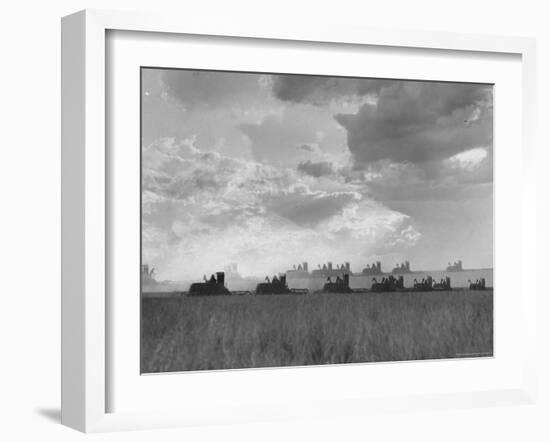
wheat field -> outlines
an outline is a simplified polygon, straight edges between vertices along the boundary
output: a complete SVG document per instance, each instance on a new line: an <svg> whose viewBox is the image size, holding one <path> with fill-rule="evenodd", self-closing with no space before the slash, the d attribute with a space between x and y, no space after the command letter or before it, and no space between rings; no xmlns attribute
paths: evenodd
<svg viewBox="0 0 550 442"><path fill-rule="evenodd" d="M142 298L141 337L141 373L331 364L489 356L493 355L493 291L479 292L463 290L448 292L426 292L374 293L249 296L237 296Z"/></svg>

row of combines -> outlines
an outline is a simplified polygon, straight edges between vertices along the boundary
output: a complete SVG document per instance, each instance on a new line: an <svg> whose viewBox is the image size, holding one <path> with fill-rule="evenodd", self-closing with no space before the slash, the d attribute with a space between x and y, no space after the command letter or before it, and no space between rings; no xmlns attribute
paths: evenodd
<svg viewBox="0 0 550 442"><path fill-rule="evenodd" d="M230 295L239 295L254 294L249 291L229 291L225 285L225 272L217 272L216 275L212 275L210 279L204 278L204 282L191 284L187 296L207 296ZM270 280L266 276L266 282L257 285L255 295L283 294L306 294L310 291L306 289L289 289L286 280L286 275L280 275L279 277L275 276Z"/></svg>
<svg viewBox="0 0 550 442"><path fill-rule="evenodd" d="M410 289L404 287L404 280L403 276L395 277L391 275L387 277L383 277L379 283L374 277L372 281L371 291L376 292L409 291ZM450 277L443 278L438 283L430 276L429 276L419 281L415 278L412 289L415 291L445 291L452 290Z"/></svg>
<svg viewBox="0 0 550 442"><path fill-rule="evenodd" d="M329 276L322 289L317 292L326 293L356 293L373 292L378 293L385 292L408 291L448 291L452 290L450 277L446 277L438 282L429 276L420 280L414 279L413 287L405 288L404 283L404 277L391 275L382 277L379 281L373 276L370 289L350 289L350 274L344 272L333 279ZM194 296L242 295L247 294L265 295L298 294L309 294L309 289L292 289L288 287L286 275L275 276L270 280L267 276L265 282L257 284L255 292L247 291L230 291L225 285L225 272L218 272L209 279L204 276L204 282L191 284L187 296ZM470 282L470 290L485 290L485 279L483 278L473 283Z"/></svg>
<svg viewBox="0 0 550 442"><path fill-rule="evenodd" d="M428 278L424 278L420 281L414 280L414 286L413 286L415 290L424 291L441 291L452 290L451 285L451 281L450 277L445 277L447 278L442 279L438 282L434 281L431 276L426 277Z"/></svg>

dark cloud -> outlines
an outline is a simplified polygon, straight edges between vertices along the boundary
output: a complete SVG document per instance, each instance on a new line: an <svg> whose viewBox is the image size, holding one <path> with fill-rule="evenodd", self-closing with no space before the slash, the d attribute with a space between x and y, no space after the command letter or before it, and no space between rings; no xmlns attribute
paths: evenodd
<svg viewBox="0 0 550 442"><path fill-rule="evenodd" d="M355 168L361 168L370 163L382 160L388 160L394 162L410 162L415 164L446 159L460 152L476 147L492 145L492 87L484 85L417 82L404 82L395 82L389 87L382 88L376 105L366 104L355 114L339 114L334 117L347 131L348 146L353 156Z"/></svg>
<svg viewBox="0 0 550 442"><path fill-rule="evenodd" d="M449 160L439 161L430 161L420 164L391 162L386 160L367 165L362 170L339 169L338 173L346 183L355 185L364 188L365 195L383 202L390 207L394 207L394 202L409 201L456 201L485 198L492 195L492 181L493 159L492 154L488 153L483 159L470 163L461 163L455 156Z"/></svg>
<svg viewBox="0 0 550 442"><path fill-rule="evenodd" d="M298 103L307 103L320 105L334 99L341 99L346 97L359 96L371 94L377 94L383 87L387 87L395 82L392 80L386 80L355 78L298 75L278 75L273 77L272 89L274 96L281 100Z"/></svg>
<svg viewBox="0 0 550 442"><path fill-rule="evenodd" d="M308 161L298 163L297 170L302 173L316 178L333 174L334 172L334 168L332 163L327 161L317 162Z"/></svg>
<svg viewBox="0 0 550 442"><path fill-rule="evenodd" d="M318 93L319 90L327 89L335 80L330 78L311 76L285 75L273 76L273 92L276 97L284 101L301 102L307 99L311 96Z"/></svg>
<svg viewBox="0 0 550 442"><path fill-rule="evenodd" d="M320 104L347 96L371 96L355 114L336 114L335 119L347 132L347 147L351 154L351 170L339 170L346 183L366 184L366 193L380 201L421 200L458 200L462 198L477 198L486 195L493 187L485 185L492 182L492 117L492 86L478 84L430 82L284 75L273 79L273 92L277 98L287 101ZM306 159L296 169L302 173L318 177L332 173L330 165ZM458 160L450 161L460 154L482 146L486 151L487 157L476 164L463 164Z"/></svg>
<svg viewBox="0 0 550 442"><path fill-rule="evenodd" d="M353 192L309 192L300 187L290 192L279 194L269 198L264 201L265 206L267 210L296 224L302 226L312 227L334 216L341 214L343 209L350 203L358 198L357 194Z"/></svg>

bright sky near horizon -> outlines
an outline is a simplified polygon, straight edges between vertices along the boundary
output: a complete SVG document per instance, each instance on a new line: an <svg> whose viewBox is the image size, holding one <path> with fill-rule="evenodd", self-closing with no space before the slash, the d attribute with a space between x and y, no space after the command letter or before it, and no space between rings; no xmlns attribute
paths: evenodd
<svg viewBox="0 0 550 442"><path fill-rule="evenodd" d="M194 280L236 262L242 274L258 276L284 271L301 261L308 261L311 268L328 261L339 263L350 260L353 271L360 271L366 263L380 260L387 271L397 263L409 259L412 269L443 269L449 261L462 260L467 268L493 267L493 91L490 85L309 76L156 69L142 69L142 260L157 269L157 279Z"/></svg>

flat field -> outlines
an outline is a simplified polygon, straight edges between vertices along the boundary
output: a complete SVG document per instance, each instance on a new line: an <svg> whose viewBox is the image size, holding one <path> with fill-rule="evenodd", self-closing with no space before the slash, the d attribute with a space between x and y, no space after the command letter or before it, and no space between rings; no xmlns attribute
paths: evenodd
<svg viewBox="0 0 550 442"><path fill-rule="evenodd" d="M201 370L312 365L488 356L493 355L493 290L479 291L460 290L449 292L418 292L290 295L188 297L142 297L141 340L141 373Z"/></svg>

